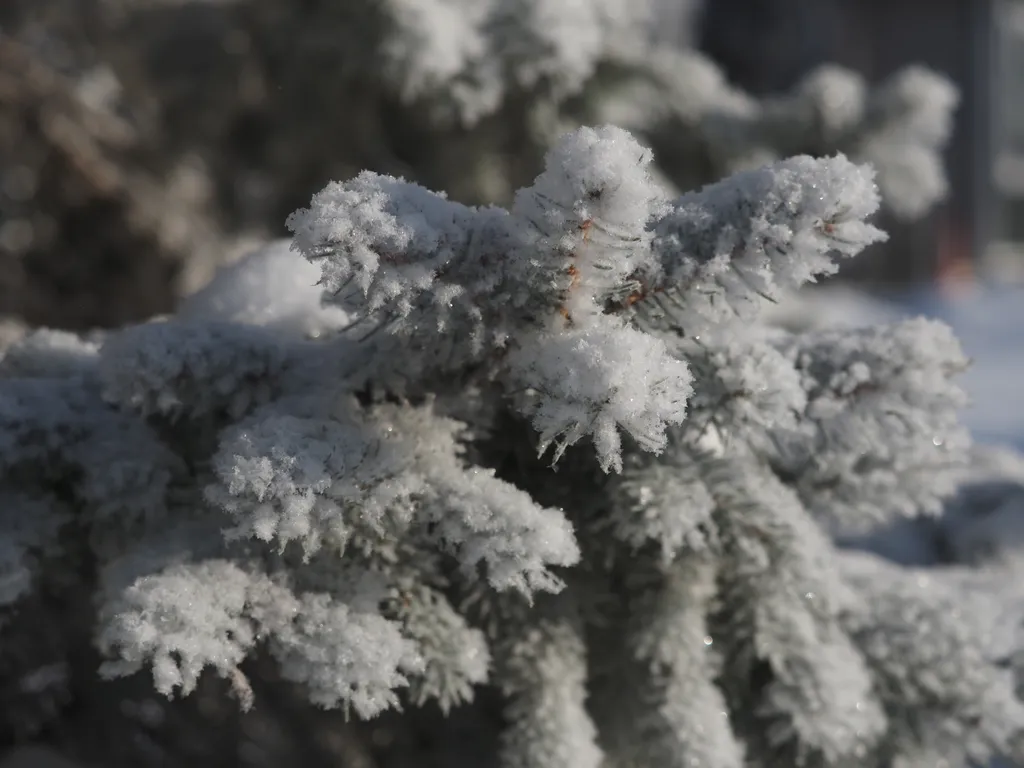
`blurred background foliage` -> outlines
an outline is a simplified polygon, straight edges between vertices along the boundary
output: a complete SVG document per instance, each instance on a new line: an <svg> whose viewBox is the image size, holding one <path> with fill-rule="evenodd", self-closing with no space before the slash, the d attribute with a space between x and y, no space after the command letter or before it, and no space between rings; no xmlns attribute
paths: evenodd
<svg viewBox="0 0 1024 768"><path fill-rule="evenodd" d="M598 96L623 84L620 62L602 62L584 89L563 100L554 115L533 87L506 94L501 107L470 124L438 117L436 106L389 87L379 45L386 20L374 2L335 0L6 0L0 6L0 314L29 323L75 329L112 326L169 311L178 297L205 283L216 267L258 240L283 234L283 220L329 180L348 178L363 169L404 176L468 203L502 203L535 174L553 131L605 116ZM928 5L926 28L905 24L917 2L758 0L653 0L657 14L650 34L660 46L701 49L721 66L725 81L756 96L786 92L818 65L835 60L876 84L909 63L927 64L951 79L965 95L946 160L952 182L951 202L916 225L894 224L899 259L867 255L852 272L881 282L931 276L940 261L965 261L980 237L979 194L988 201L975 169L984 154L976 116L984 109L974 45L962 44L979 22L977 8L990 1L937 0ZM672 159L682 141L651 136L657 153L680 169L693 169L692 154ZM714 166L673 180L686 188L717 179L724 169Z"/></svg>

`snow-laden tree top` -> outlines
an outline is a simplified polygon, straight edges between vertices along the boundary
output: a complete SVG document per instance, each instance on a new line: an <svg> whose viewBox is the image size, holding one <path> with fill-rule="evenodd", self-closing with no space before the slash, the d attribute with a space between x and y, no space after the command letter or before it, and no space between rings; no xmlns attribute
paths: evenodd
<svg viewBox="0 0 1024 768"><path fill-rule="evenodd" d="M158 691L190 693L207 667L229 680L245 705L254 695L239 665L251 654L265 653L318 704L369 718L401 703L436 699L446 711L491 684L507 703L500 758L507 766L595 768L599 765L805 766L914 765L936 754L974 758L1011 753L1024 726L1024 708L988 640L971 633L996 618L986 612L968 627L946 608L962 579L922 592L913 573L836 550L822 526L861 530L888 518L931 512L956 484L967 440L954 415L964 397L953 381L966 362L948 328L922 319L854 333L783 334L758 322L762 308L885 236L866 220L880 205L872 170L840 157L786 159L669 200L651 173L651 152L618 127L569 132L548 153L545 168L507 209L467 207L402 179L368 173L328 186L289 219L293 251L275 245L224 273L173 317L85 340L45 331L30 336L0 360L0 484L6 533L0 564L11 585L0 594L11 605L36 589L69 592L47 563L85 563L83 583L99 603L97 638L112 676L151 667Z"/></svg>

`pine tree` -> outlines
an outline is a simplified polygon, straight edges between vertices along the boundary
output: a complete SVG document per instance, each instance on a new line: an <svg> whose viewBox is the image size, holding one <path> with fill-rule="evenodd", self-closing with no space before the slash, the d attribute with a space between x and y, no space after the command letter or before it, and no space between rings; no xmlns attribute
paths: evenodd
<svg viewBox="0 0 1024 768"><path fill-rule="evenodd" d="M954 379L967 363L948 327L923 319L855 332L782 333L759 321L759 311L786 291L836 271L838 261L885 237L866 220L880 205L873 172L840 156L779 161L670 200L651 176L652 153L621 128L603 127L567 133L548 153L545 168L508 209L467 207L405 180L368 173L328 186L289 219L292 242L269 247L223 274L172 317L88 338L40 330L10 349L0 364L0 486L3 490L5 649L28 627L20 607L41 595L59 605L95 600L95 637L109 678L149 669L159 693L188 695L207 669L228 681L241 707L261 706L244 661L263 655L314 704L369 721L404 704L406 722L429 700L454 717L500 700L503 734L484 763L529 768L620 766L925 766L1019 754L1024 711L996 639L998 610L970 600L965 579L923 574L836 547L828 534L938 509L964 463L969 440L955 417L964 398Z"/></svg>

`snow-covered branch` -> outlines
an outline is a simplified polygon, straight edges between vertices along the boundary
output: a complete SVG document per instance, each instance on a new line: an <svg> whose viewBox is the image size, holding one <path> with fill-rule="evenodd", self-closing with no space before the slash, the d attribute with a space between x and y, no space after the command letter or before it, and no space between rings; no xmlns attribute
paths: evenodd
<svg viewBox="0 0 1024 768"><path fill-rule="evenodd" d="M953 485L968 444L955 416L964 399L953 381L966 362L948 328L920 319L881 329L788 335L759 325L759 310L883 237L867 220L880 205L872 171L843 158L798 157L748 171L671 201L653 177L652 153L622 129L606 126L567 133L549 151L544 169L507 209L469 207L401 179L370 173L330 185L290 219L291 250L277 242L225 271L173 317L84 339L45 330L22 339L0 361L0 609L5 631L19 631L16 608L38 591L94 593L104 674L121 677L149 667L162 694L191 693L207 669L227 679L244 707L257 696L245 660L262 656L316 705L368 719L403 705L434 701L452 719L470 711L504 729L486 763L524 768L711 765L885 766L942 752L976 760L1011 752L1024 732L1024 708L1000 665L1018 641L1003 643L1003 657L974 642L940 599L913 591L915 574L881 565L858 565L830 539L827 525L842 529L934 508ZM482 685L501 701L501 717L474 698ZM979 585L951 580L965 602Z"/></svg>

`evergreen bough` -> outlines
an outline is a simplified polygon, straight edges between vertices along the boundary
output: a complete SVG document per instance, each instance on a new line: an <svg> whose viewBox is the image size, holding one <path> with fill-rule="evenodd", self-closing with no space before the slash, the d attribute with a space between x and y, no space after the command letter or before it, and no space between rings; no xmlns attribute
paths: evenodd
<svg viewBox="0 0 1024 768"><path fill-rule="evenodd" d="M85 339L42 329L12 347L0 363L0 563L4 648L26 629L18 607L40 593L57 602L85 590L96 602L96 645L110 657L100 671L114 677L149 668L159 692L189 694L208 668L230 681L243 706L259 705L241 666L258 651L274 658L282 677L305 686L310 702L364 719L434 700L448 713L486 685L505 703L500 763L510 768L864 766L960 765L1019 754L1024 711L997 637L997 615L969 599L965 579L910 570L833 544L833 532L858 533L897 518L936 512L957 482L970 442L955 415L965 399L953 380L967 362L948 328L925 319L858 331L786 334L758 321L764 306L885 236L866 220L880 204L872 170L845 159L800 156L745 172L671 201L650 175L651 153L620 128L604 127L567 133L548 154L545 169L508 209L468 207L404 180L368 173L324 189L290 218L291 244L275 244L227 270L172 317Z"/></svg>

